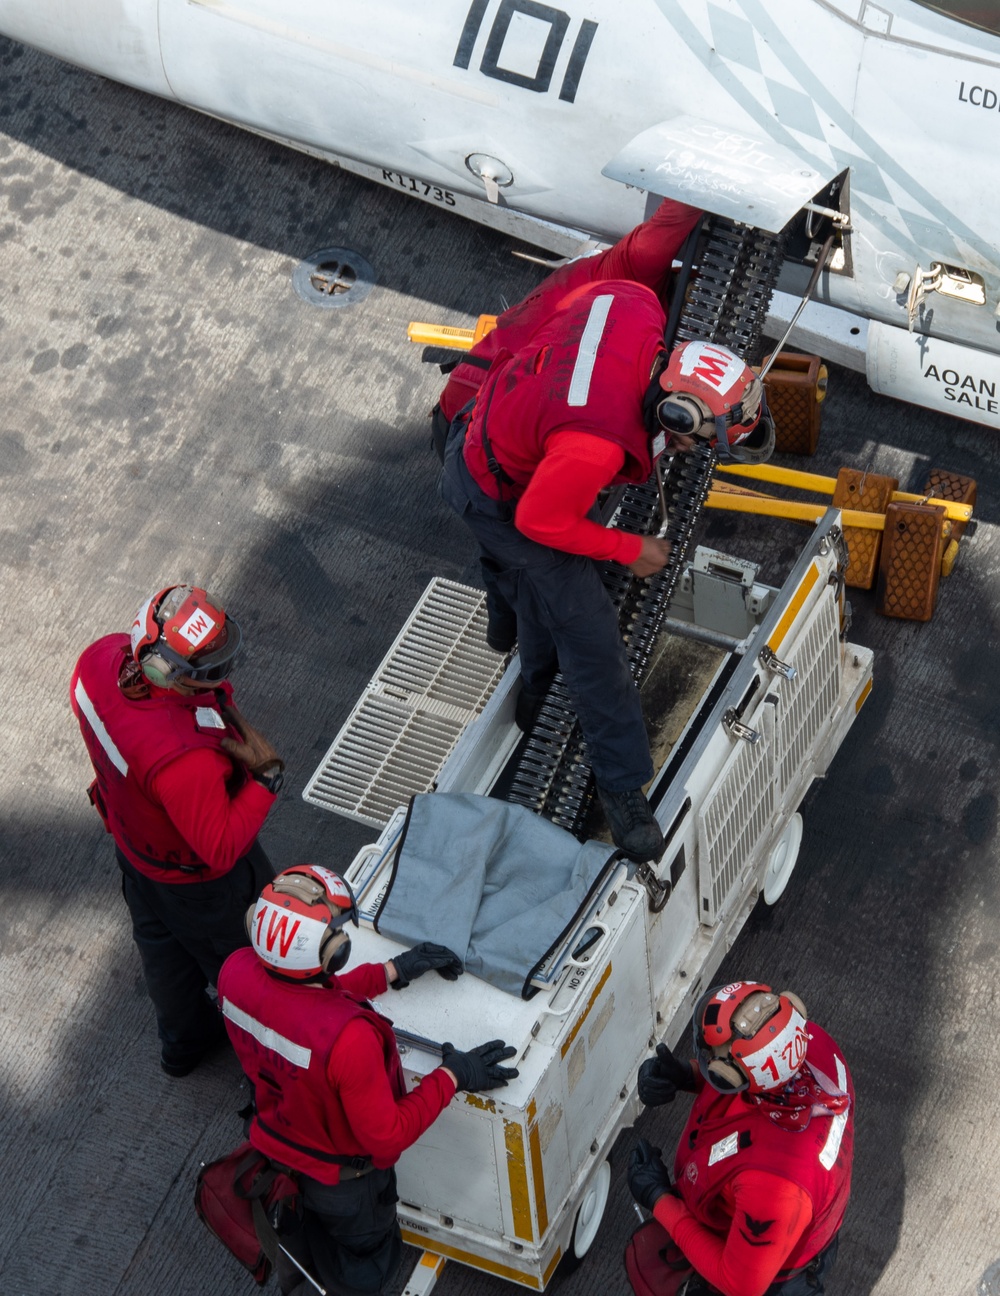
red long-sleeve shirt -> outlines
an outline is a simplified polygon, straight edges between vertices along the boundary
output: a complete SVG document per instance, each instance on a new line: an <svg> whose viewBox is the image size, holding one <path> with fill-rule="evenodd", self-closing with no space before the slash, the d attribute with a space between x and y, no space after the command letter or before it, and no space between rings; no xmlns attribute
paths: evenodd
<svg viewBox="0 0 1000 1296"><path fill-rule="evenodd" d="M585 555L598 560L612 559L623 564L634 562L641 549L641 537L593 522L586 518L599 492L611 482L625 464L625 451L620 445L588 433L565 431L552 435L546 443L545 452L518 504L515 515L515 525L527 538L560 551Z"/></svg>
<svg viewBox="0 0 1000 1296"><path fill-rule="evenodd" d="M595 255L580 257L554 271L523 299L499 316L496 327L473 349L473 356L492 362L502 347L515 352L542 322L557 309L561 299L579 287L595 281L630 280L649 286L663 300L670 280L672 263L690 232L703 215L699 210L665 198L652 216L628 233L611 248ZM487 371L464 361L452 372L440 399L442 413L449 421L478 391Z"/></svg>
<svg viewBox="0 0 1000 1296"><path fill-rule="evenodd" d="M726 1296L763 1296L811 1223L813 1211L809 1195L794 1183L767 1171L747 1170L738 1174L727 1184L718 1201L732 1222L725 1236L707 1228L692 1216L683 1200L666 1193L655 1203L653 1213L699 1274Z"/></svg>
<svg viewBox="0 0 1000 1296"><path fill-rule="evenodd" d="M361 1017L345 1025L330 1054L327 1069L328 1082L338 1094L352 1131L361 1146L378 1160L392 1163L431 1125L456 1092L455 1081L440 1067L427 1075L413 1091L398 1099L393 1094L386 1071L381 1041L370 1024ZM368 999L384 993L389 985L384 964L363 964L337 977L338 983L353 996Z"/></svg>
<svg viewBox="0 0 1000 1296"><path fill-rule="evenodd" d="M223 753L207 748L198 748L185 753L165 766L152 778L152 791L177 829L195 852L209 867L207 871L170 877L171 883L200 882L223 876L248 849L258 834L276 797L258 782L248 776L235 793L231 796L227 785L233 774L233 761Z"/></svg>

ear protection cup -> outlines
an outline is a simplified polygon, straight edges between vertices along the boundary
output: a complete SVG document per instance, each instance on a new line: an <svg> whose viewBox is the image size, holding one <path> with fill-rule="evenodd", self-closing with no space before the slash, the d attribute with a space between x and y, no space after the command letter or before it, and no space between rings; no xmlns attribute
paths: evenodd
<svg viewBox="0 0 1000 1296"><path fill-rule="evenodd" d="M800 1013L802 1017L808 1021L808 1012L802 999L793 992L786 990L779 991L780 996L788 1000L796 1010Z"/></svg>
<svg viewBox="0 0 1000 1296"><path fill-rule="evenodd" d="M321 945L320 954L321 965L324 975L330 975L335 974L343 969L349 958L351 950L351 939L349 935L342 927L327 936Z"/></svg>
<svg viewBox="0 0 1000 1296"><path fill-rule="evenodd" d="M661 428L681 435L706 437L715 433L714 422L704 406L697 398L684 393L675 393L663 397L656 406L656 416Z"/></svg>
<svg viewBox="0 0 1000 1296"><path fill-rule="evenodd" d="M723 1059L713 1059L707 1063L706 1069L708 1078L715 1087L722 1090L738 1091L744 1088L747 1082L747 1077L734 1063Z"/></svg>
<svg viewBox="0 0 1000 1296"><path fill-rule="evenodd" d="M253 901L246 911L244 924L247 936L252 942L253 936L253 924L257 906L257 901Z"/></svg>
<svg viewBox="0 0 1000 1296"><path fill-rule="evenodd" d="M144 677L156 687L169 687L176 677L177 671L162 657L154 652L146 655L140 662L140 669Z"/></svg>

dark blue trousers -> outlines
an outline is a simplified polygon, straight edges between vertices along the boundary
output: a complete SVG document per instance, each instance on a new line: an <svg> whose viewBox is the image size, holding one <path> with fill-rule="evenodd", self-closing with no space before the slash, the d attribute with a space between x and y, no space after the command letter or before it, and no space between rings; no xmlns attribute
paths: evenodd
<svg viewBox="0 0 1000 1296"><path fill-rule="evenodd" d="M639 696L630 673L614 607L600 579L598 564L592 559L543 546L522 535L513 524L513 505L492 500L473 480L463 459L464 423L456 419L447 445L441 489L442 498L457 512L479 541L482 568L492 615L507 606L516 612L522 686L531 693L544 693L557 671L561 670L586 739L590 761L599 785L611 791L624 791L642 786L654 774Z"/></svg>
<svg viewBox="0 0 1000 1296"><path fill-rule="evenodd" d="M178 1064L197 1058L220 1038L220 1014L205 993L208 984L215 984L222 964L232 952L250 943L245 928L245 913L275 873L262 847L255 841L246 855L238 859L228 874L210 881L175 884L156 881L137 872L118 849L115 854L122 873L122 892L132 918L133 936L139 952L146 986L154 1007L164 1057Z"/></svg>

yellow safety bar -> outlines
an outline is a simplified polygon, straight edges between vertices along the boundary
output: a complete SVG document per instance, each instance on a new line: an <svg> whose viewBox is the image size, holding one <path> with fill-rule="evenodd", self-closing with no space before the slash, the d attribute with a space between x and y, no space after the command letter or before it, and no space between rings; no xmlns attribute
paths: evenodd
<svg viewBox="0 0 1000 1296"><path fill-rule="evenodd" d="M420 322L412 322L408 325L407 334L410 341L415 343L466 351L470 350L496 326L497 317L493 315L480 315L474 328L470 329Z"/></svg>
<svg viewBox="0 0 1000 1296"><path fill-rule="evenodd" d="M715 469L733 475L825 494L833 495L838 479L767 464L751 465L733 465L718 463ZM890 496L893 502L928 503L943 510L950 521L967 522L972 518L973 512L972 506L911 493L897 491Z"/></svg>
<svg viewBox="0 0 1000 1296"><path fill-rule="evenodd" d="M765 495L721 490L714 488L709 491L706 501L706 507L812 523L818 521L824 514L828 506L804 502L779 500ZM842 509L841 513L844 526L883 531L885 526L885 515ZM947 538L951 532L950 522L945 521L943 534Z"/></svg>

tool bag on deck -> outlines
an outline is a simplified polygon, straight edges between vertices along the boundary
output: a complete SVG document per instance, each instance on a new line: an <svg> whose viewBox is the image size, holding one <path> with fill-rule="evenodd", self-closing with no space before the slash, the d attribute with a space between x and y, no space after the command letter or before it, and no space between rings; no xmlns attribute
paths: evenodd
<svg viewBox="0 0 1000 1296"><path fill-rule="evenodd" d="M695 1277L693 1268L664 1228L654 1217L639 1226L632 1235L625 1249L624 1262L629 1281L636 1296L683 1296L689 1281Z"/></svg>
<svg viewBox="0 0 1000 1296"><path fill-rule="evenodd" d="M203 1166L198 1175L195 1194L195 1208L201 1220L252 1275L260 1286L266 1282L276 1261L279 1233L283 1218L298 1216L300 1189L295 1179L274 1165L246 1141L225 1157Z"/></svg>

